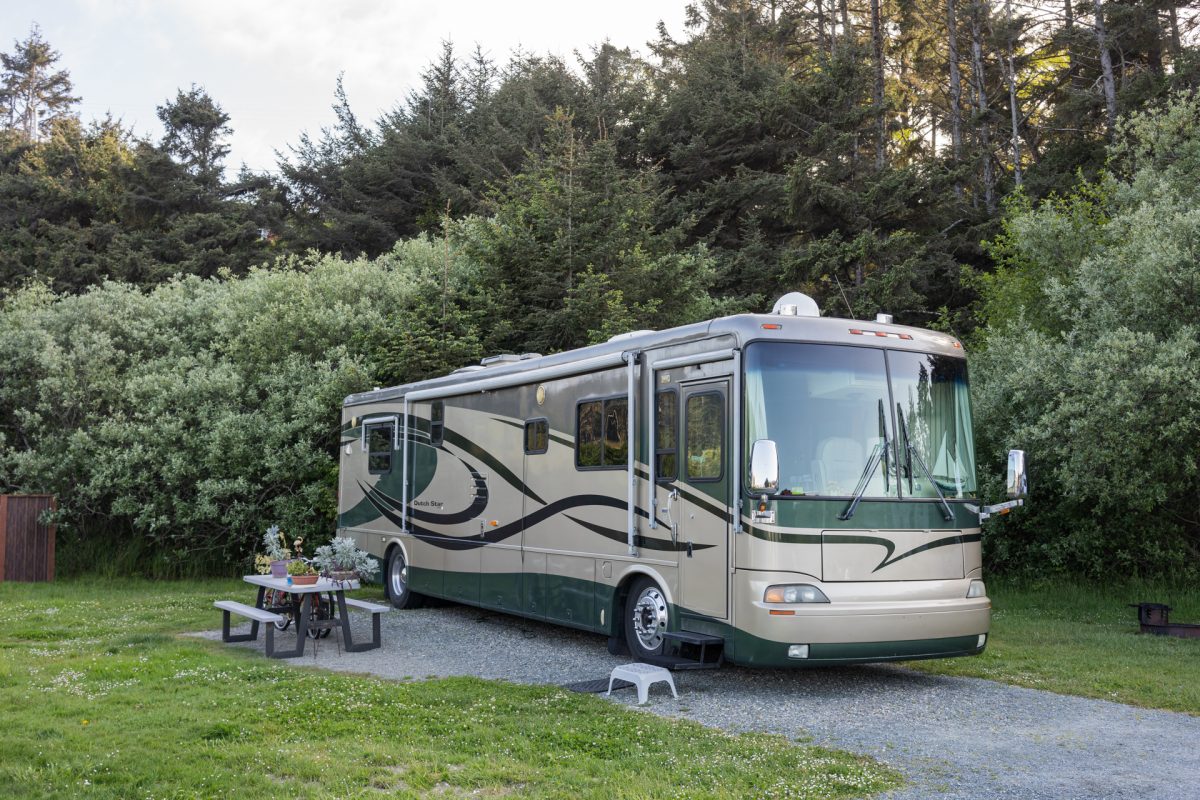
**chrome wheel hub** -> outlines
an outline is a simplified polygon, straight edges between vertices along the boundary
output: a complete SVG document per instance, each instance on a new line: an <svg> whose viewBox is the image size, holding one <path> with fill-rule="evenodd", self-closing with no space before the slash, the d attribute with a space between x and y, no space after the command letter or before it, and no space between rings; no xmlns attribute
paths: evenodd
<svg viewBox="0 0 1200 800"><path fill-rule="evenodd" d="M658 587L650 586L642 590L635 605L631 622L636 636L641 646L648 651L655 651L661 646L668 621L668 608L664 597Z"/></svg>
<svg viewBox="0 0 1200 800"><path fill-rule="evenodd" d="M391 560L390 579L390 586L392 597L403 597L407 590L407 580L408 574L407 565L402 555L398 554Z"/></svg>

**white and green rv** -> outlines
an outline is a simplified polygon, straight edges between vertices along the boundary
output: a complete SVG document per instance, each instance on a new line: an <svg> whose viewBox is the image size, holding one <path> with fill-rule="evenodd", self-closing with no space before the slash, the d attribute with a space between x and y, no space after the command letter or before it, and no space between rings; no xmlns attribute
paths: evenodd
<svg viewBox="0 0 1200 800"><path fill-rule="evenodd" d="M957 656L982 652L989 628L990 606L982 581L980 518L1021 501L979 508L966 363L961 343L946 334L891 324L886 314L871 322L821 317L812 299L796 293L782 297L771 314L740 315L659 331L639 331L568 353L499 356L436 379L349 396L343 405L338 530L385 562L385 588L396 607L410 607L427 597L442 598L604 634L642 660L678 666L724 661L753 666L796 666ZM1010 495L1023 495L1024 453L1010 456Z"/></svg>

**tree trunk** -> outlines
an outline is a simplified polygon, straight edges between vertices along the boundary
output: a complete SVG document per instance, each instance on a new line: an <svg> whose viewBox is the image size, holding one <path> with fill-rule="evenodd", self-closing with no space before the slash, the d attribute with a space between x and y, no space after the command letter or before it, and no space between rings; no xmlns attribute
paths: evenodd
<svg viewBox="0 0 1200 800"><path fill-rule="evenodd" d="M1102 72L1102 79L1106 108L1106 117L1107 127L1110 134L1115 127L1117 115L1116 92L1112 63L1103 16L1102 0L1093 0L1095 15L1094 29L1098 45Z"/></svg>
<svg viewBox="0 0 1200 800"><path fill-rule="evenodd" d="M1013 22L1011 6L1011 0L1005 0L1007 37L1006 38L1006 55L1007 77L1010 99L1012 154L1013 173L1015 186L1019 188L1022 184L1022 171L1021 164L1019 112L1013 50Z"/></svg>
<svg viewBox="0 0 1200 800"><path fill-rule="evenodd" d="M1066 51L1068 67L1068 86L1073 86L1076 75L1076 66L1074 52L1074 13L1073 4L1074 0L1063 0L1064 20L1064 26L1066 33L1066 38L1067 44Z"/></svg>
<svg viewBox="0 0 1200 800"><path fill-rule="evenodd" d="M820 49L828 51L832 56L833 44L832 36L827 35L824 0L816 0L816 9L818 32L818 39Z"/></svg>
<svg viewBox="0 0 1200 800"><path fill-rule="evenodd" d="M1168 9L1171 44L1171 53L1173 62L1177 65L1182 52L1181 40L1178 21L1177 10L1173 3Z"/></svg>
<svg viewBox="0 0 1200 800"><path fill-rule="evenodd" d="M852 32L848 8L848 0L840 0L840 11L842 22L842 37L845 42L853 42Z"/></svg>
<svg viewBox="0 0 1200 800"><path fill-rule="evenodd" d="M875 164L877 170L883 170L886 164L887 130L884 102L884 83L883 40L880 5L880 0L871 0L870 6L874 68L874 79L873 96L876 120L876 143Z"/></svg>
<svg viewBox="0 0 1200 800"><path fill-rule="evenodd" d="M962 136L961 97L962 89L955 15L955 0L946 0L947 14L946 18L948 41L950 118L952 153L955 164L961 160L962 150ZM961 187L957 190L961 193Z"/></svg>
<svg viewBox="0 0 1200 800"><path fill-rule="evenodd" d="M994 183L995 183L991 151L989 109L986 91L982 44L984 21L982 17L986 10L982 0L975 0L972 7L971 22L973 73L977 106L978 130L982 164L985 207L990 214L996 210Z"/></svg>

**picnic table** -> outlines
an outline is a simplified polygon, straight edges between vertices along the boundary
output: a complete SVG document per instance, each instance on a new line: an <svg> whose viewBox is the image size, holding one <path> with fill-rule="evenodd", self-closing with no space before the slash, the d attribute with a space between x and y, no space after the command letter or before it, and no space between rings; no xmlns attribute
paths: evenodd
<svg viewBox="0 0 1200 800"><path fill-rule="evenodd" d="M302 585L289 583L288 579L255 574L242 576L245 582L258 587L256 602L253 607L231 601L217 601L214 605L224 611L222 639L228 642L257 640L260 623L271 625L270 618L282 619L263 606L268 589L292 595L298 608L296 623L296 647L276 652L273 647L273 629L267 628L267 655L276 658L290 658L302 656L311 626L317 621L312 618L315 599L322 594L332 594L336 599L336 615L330 622L340 627L346 652L360 652L380 647L380 616L388 607L372 603L346 598L344 592L360 589L359 580L336 581L322 576L315 583ZM354 642L349 622L348 607L355 607L371 612L373 619L373 636L370 642ZM232 635L229 631L229 613L235 613L251 619L251 630L249 634Z"/></svg>

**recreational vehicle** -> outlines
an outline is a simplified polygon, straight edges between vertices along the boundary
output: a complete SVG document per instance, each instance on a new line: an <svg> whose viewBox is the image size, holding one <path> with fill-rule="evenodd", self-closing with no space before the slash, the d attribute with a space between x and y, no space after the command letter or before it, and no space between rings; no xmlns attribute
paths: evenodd
<svg viewBox="0 0 1200 800"><path fill-rule="evenodd" d="M738 315L659 331L635 331L593 346L553 355L500 355L436 379L352 395L343 403L338 530L383 561L387 595L399 609L438 597L607 635L614 653L626 647L638 659L678 667L731 663L777 667L974 655L986 647L991 607L982 578L980 519L1019 504L1024 493L1024 453L1010 453L1010 502L979 507L966 360L960 342L948 334L895 325L886 314L871 322L821 317L813 299L794 292L780 299L771 313Z"/></svg>

